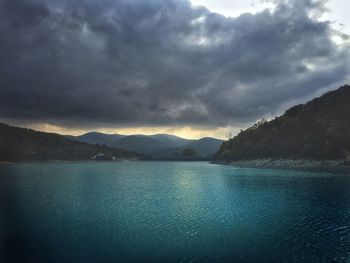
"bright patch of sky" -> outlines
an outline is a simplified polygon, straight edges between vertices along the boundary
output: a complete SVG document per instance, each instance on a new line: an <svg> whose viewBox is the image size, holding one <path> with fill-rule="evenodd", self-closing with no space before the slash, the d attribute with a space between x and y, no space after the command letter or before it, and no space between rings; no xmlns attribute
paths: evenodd
<svg viewBox="0 0 350 263"><path fill-rule="evenodd" d="M343 33L350 34L350 18L349 14L350 8L350 1L348 0L329 0L327 4L329 11L327 14L325 14L324 18L333 22L334 22L334 24L335 28L340 29Z"/></svg>
<svg viewBox="0 0 350 263"><path fill-rule="evenodd" d="M273 8L274 4L270 2L265 1L247 0L191 0L191 3L196 6L203 6L207 8L211 11L217 13L227 16L236 17L244 13L256 13L263 10L267 8Z"/></svg>
<svg viewBox="0 0 350 263"><path fill-rule="evenodd" d="M196 6L203 6L207 8L211 11L217 13L230 17L236 17L244 13L256 13L261 11L265 9L273 9L275 5L271 1L265 0L191 0L191 3ZM350 6L350 0L329 0L326 5L328 9L327 13L323 15L322 20L328 20L332 22L335 29L341 30L343 33L350 34L350 18L349 14Z"/></svg>

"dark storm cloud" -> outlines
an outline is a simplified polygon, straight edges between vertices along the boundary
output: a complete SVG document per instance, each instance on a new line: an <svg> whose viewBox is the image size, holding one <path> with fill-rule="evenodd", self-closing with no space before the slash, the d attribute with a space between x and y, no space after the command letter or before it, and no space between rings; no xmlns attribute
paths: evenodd
<svg viewBox="0 0 350 263"><path fill-rule="evenodd" d="M275 11L265 11L255 15L245 14L237 18L228 18L210 12L204 8L193 8L187 0L83 0L79 1L61 0L0 0L0 118L41 122L72 126L77 125L93 126L97 125L118 126L149 125L193 125L216 126L248 122L277 111L292 101L297 101L345 80L348 76L349 54L345 46L336 44L331 40L335 33L328 22L319 22L315 17L324 10L324 1L278 1Z"/></svg>

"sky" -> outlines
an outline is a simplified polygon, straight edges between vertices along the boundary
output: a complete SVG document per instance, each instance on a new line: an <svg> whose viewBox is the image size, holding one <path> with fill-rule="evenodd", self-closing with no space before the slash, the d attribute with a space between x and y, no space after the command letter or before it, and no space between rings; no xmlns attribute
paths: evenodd
<svg viewBox="0 0 350 263"><path fill-rule="evenodd" d="M236 17L245 13L251 13L255 14L264 10L265 9L274 9L277 3L273 1L255 0L191 0L191 3L196 6L204 6L213 12L221 14L227 17ZM321 20L326 21L332 22L332 26L341 31L347 34L350 34L350 16L347 14L350 9L350 0L330 0L328 1L323 1L326 8L321 17Z"/></svg>
<svg viewBox="0 0 350 263"><path fill-rule="evenodd" d="M305 102L316 96L350 82L349 68L350 64L350 19L346 12L350 7L348 0L192 0L79 0L0 0L0 121L19 126L29 127L44 131L76 135L89 131L125 134L141 134L169 133L188 138L197 138L208 136L223 138L229 132L235 133L248 127L261 118L269 119L281 114L292 105Z"/></svg>

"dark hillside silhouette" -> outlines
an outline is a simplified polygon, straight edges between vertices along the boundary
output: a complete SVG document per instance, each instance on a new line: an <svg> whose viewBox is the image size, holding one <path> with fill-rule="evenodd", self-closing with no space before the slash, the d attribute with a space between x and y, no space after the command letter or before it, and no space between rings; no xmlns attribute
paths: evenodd
<svg viewBox="0 0 350 263"><path fill-rule="evenodd" d="M282 159L300 159L329 160L346 159L350 154L350 86L346 85L334 91L329 92L305 104L295 106L286 111L284 115L278 117L271 121L261 121L246 130L241 132L235 137L224 143L214 158L220 161L249 160L269 158Z"/></svg>
<svg viewBox="0 0 350 263"><path fill-rule="evenodd" d="M34 131L30 129L14 127L0 123L0 161L15 161L48 160L92 160L96 155L98 160L127 159L142 158L143 155L130 152L109 147L105 145L83 143L57 134Z"/></svg>

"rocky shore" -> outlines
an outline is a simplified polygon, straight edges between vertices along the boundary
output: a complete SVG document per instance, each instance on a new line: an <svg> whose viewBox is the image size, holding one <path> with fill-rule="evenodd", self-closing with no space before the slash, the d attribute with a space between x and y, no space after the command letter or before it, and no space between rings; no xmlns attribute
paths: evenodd
<svg viewBox="0 0 350 263"><path fill-rule="evenodd" d="M293 159L259 159L255 160L239 160L230 162L220 161L212 161L213 164L217 164L232 165L240 167L246 167L267 168L287 168L291 167L300 168L325 167L339 167L350 166L350 160L346 159L336 160L315 160Z"/></svg>

